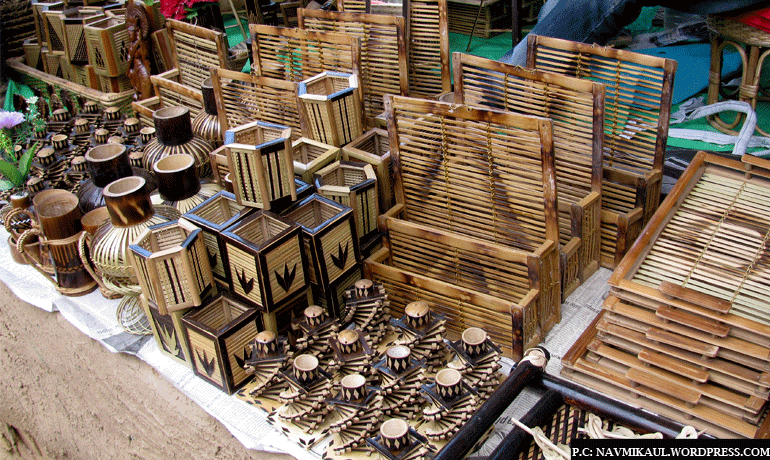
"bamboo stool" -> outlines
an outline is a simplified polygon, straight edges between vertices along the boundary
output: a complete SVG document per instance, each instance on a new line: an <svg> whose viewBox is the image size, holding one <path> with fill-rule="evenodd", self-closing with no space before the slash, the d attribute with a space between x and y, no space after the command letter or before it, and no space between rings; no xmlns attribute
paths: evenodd
<svg viewBox="0 0 770 460"><path fill-rule="evenodd" d="M721 83L722 63L722 55L725 49L729 45L733 46L740 54L742 63L741 85L737 93L737 100L748 102L755 109L758 100L770 100L770 91L762 88L760 84L763 65L770 54L770 33L744 24L734 19L716 16L708 16L708 26L713 33L711 43L711 61L709 75L708 104L716 103L721 99L729 99L736 96L735 93L727 94ZM720 131L728 134L737 135L739 127L745 118L744 114L738 113L732 121L726 121L718 114L712 115L707 118L710 125ZM768 132L757 126L756 130L764 136L770 136Z"/></svg>

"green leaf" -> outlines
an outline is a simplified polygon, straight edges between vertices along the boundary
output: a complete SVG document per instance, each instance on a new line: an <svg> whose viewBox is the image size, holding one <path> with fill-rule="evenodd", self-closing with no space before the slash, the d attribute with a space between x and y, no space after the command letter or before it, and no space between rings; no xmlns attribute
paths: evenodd
<svg viewBox="0 0 770 460"><path fill-rule="evenodd" d="M24 179L26 179L29 173L31 166L32 160L37 152L39 147L39 142L37 142L34 144L23 153L19 161L18 168Z"/></svg>
<svg viewBox="0 0 770 460"><path fill-rule="evenodd" d="M18 169L12 164L4 160L0 160L0 173L7 179L12 182L15 186L19 187L24 184L24 179Z"/></svg>
<svg viewBox="0 0 770 460"><path fill-rule="evenodd" d="M0 190L5 191L5 190L9 190L14 188L14 184L11 182L5 179L0 179Z"/></svg>

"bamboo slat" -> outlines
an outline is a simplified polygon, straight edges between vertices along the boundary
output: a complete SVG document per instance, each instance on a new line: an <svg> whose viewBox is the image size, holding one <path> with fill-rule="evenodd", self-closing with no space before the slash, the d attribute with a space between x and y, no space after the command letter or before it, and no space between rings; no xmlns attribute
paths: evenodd
<svg viewBox="0 0 770 460"><path fill-rule="evenodd" d="M409 94L415 96L434 97L441 93L451 91L451 81L449 49L448 14L447 0L407 0L405 5L406 17L406 33L409 50Z"/></svg>
<svg viewBox="0 0 770 460"><path fill-rule="evenodd" d="M365 116L369 125L374 127L374 118L383 111L383 95L388 94L407 95L409 91L408 74L408 57L405 30L405 21L403 17L371 14L346 13L317 10L299 9L299 28L319 32L345 33L360 39L361 58L359 75L362 92Z"/></svg>

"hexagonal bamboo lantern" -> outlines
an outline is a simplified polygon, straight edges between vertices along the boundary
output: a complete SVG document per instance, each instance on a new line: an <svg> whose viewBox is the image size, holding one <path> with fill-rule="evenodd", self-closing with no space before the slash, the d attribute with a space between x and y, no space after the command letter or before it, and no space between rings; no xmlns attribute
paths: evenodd
<svg viewBox="0 0 770 460"><path fill-rule="evenodd" d="M149 302L156 306L161 314L201 305L204 298L216 289L205 245L199 228L183 219L151 226L145 229L129 247L140 285Z"/></svg>
<svg viewBox="0 0 770 460"><path fill-rule="evenodd" d="M294 174L301 180L308 183L312 183L315 172L334 161L340 160L340 151L339 147L335 147L306 137L302 137L293 142Z"/></svg>

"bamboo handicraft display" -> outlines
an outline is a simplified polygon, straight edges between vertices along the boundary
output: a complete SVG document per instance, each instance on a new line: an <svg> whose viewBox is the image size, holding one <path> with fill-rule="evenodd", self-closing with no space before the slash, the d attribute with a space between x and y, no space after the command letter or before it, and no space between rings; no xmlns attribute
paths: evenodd
<svg viewBox="0 0 770 460"><path fill-rule="evenodd" d="M359 96L359 83L356 75L343 73L326 71L301 82L298 87L298 99L308 125L307 135L315 140L338 147L342 147L362 134L363 130L362 108Z"/></svg>
<svg viewBox="0 0 770 460"><path fill-rule="evenodd" d="M658 207L660 200L663 160L667 140L676 61L628 51L530 35L528 39L528 67L594 81L605 85L603 186L602 191L602 266L614 268Z"/></svg>
<svg viewBox="0 0 770 460"><path fill-rule="evenodd" d="M770 217L762 204L770 186L770 162L746 155L739 161L699 152L695 157L642 234L610 278L611 290L599 315L562 360L570 378L618 398L720 437L768 437L767 401L770 389L767 378L770 352L770 319L766 307L767 282L764 278L767 236L770 232Z"/></svg>
<svg viewBox="0 0 770 460"><path fill-rule="evenodd" d="M456 52L453 56L455 81L454 102L509 111L521 114L548 117L553 120L553 136L557 191L559 200L559 233L561 254L562 300L600 267L600 235L604 106L604 88L601 84L585 80L513 66Z"/></svg>
<svg viewBox="0 0 770 460"><path fill-rule="evenodd" d="M336 32L348 34L361 39L361 63L359 77L363 93L362 98L367 125L373 125L375 117L383 111L383 95L388 94L407 95L409 91L408 78L408 57L405 33L405 19L399 16L346 13L318 10L300 9L299 14L299 28L321 32Z"/></svg>

